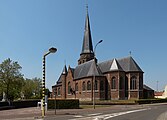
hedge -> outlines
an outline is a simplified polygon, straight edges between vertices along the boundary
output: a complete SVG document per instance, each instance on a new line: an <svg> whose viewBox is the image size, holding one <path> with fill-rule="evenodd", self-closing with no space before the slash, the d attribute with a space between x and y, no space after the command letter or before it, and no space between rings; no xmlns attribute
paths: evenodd
<svg viewBox="0 0 167 120"><path fill-rule="evenodd" d="M0 107L5 106L9 106L9 103L7 102L0 102Z"/></svg>
<svg viewBox="0 0 167 120"><path fill-rule="evenodd" d="M136 100L135 103L140 104L147 104L158 103L162 103L167 102L167 99L139 99L141 100Z"/></svg>
<svg viewBox="0 0 167 120"><path fill-rule="evenodd" d="M37 103L41 101L39 100L26 100L22 101L14 101L10 104L16 108L20 108L33 107L37 107Z"/></svg>
<svg viewBox="0 0 167 120"><path fill-rule="evenodd" d="M79 107L79 100L77 99L57 99L56 101L54 100L48 100L48 109L55 109L55 102L56 104L56 109L78 109Z"/></svg>
<svg viewBox="0 0 167 120"><path fill-rule="evenodd" d="M30 100L25 100L15 101L11 101L10 106L8 102L0 102L0 110L10 109L17 108L21 108L32 107L36 107L38 102L40 102L40 100L36 99L38 100L32 100L34 99Z"/></svg>
<svg viewBox="0 0 167 120"><path fill-rule="evenodd" d="M105 101L101 100L103 101L95 101L95 104L98 105L132 105L136 104L134 100L103 100ZM91 105L94 103L91 101L80 101L80 105Z"/></svg>

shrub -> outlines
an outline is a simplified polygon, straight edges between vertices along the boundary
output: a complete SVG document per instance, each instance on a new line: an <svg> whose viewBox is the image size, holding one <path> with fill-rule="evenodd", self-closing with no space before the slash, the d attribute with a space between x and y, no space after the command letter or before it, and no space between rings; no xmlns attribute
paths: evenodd
<svg viewBox="0 0 167 120"><path fill-rule="evenodd" d="M55 109L55 103L56 103L56 109L78 109L79 107L79 100L77 99L58 99L60 100L56 100L57 101L55 102L55 100L54 100L48 100L48 109Z"/></svg>
<svg viewBox="0 0 167 120"><path fill-rule="evenodd" d="M37 99L35 100L25 100L15 101L11 101L9 105L9 102L0 102L0 110L8 109L19 108L34 107L36 107L38 102L41 101Z"/></svg>
<svg viewBox="0 0 167 120"><path fill-rule="evenodd" d="M136 100L135 103L140 104L145 104L158 103L162 103L167 102L167 99L139 99L141 100Z"/></svg>
<svg viewBox="0 0 167 120"><path fill-rule="evenodd" d="M14 101L10 104L16 108L21 108L32 107L36 107L38 102L41 100L25 100L23 101Z"/></svg>

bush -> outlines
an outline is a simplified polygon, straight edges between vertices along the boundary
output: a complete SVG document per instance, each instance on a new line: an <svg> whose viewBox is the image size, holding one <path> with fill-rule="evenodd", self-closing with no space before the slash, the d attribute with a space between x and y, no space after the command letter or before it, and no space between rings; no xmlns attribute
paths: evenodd
<svg viewBox="0 0 167 120"><path fill-rule="evenodd" d="M136 104L134 100L107 100L105 101L95 101L95 104L98 105L132 105ZM94 103L91 101L82 101L81 100L80 105L91 105Z"/></svg>
<svg viewBox="0 0 167 120"><path fill-rule="evenodd" d="M61 100L56 100L56 109L78 109L79 107L79 100L77 99L59 99ZM48 100L48 109L55 109L55 100Z"/></svg>
<svg viewBox="0 0 167 120"><path fill-rule="evenodd" d="M16 101L11 101L9 105L9 102L0 102L0 110L10 109L17 108L21 108L32 107L36 107L38 102L41 101L37 99L35 100L30 100Z"/></svg>
<svg viewBox="0 0 167 120"><path fill-rule="evenodd" d="M7 102L0 102L0 107L5 106L9 106L9 103Z"/></svg>
<svg viewBox="0 0 167 120"><path fill-rule="evenodd" d="M145 104L158 103L162 103L167 102L167 99L139 99L141 100L136 100L135 103L140 104Z"/></svg>
<svg viewBox="0 0 167 120"><path fill-rule="evenodd" d="M38 102L41 100L25 100L23 101L14 101L10 104L16 108L21 108L32 107L36 107Z"/></svg>

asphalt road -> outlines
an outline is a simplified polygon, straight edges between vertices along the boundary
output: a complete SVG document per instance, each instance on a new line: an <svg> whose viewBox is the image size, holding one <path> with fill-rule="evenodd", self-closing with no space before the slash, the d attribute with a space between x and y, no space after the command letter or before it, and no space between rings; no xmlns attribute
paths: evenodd
<svg viewBox="0 0 167 120"><path fill-rule="evenodd" d="M116 105L108 107L102 107L94 109L90 108L84 109L75 109L57 110L56 112L56 116L54 110L50 110L46 112L46 116L45 116L44 120L167 120L167 103L166 104L162 104L142 105ZM6 110L0 111L0 120L43 120L41 117L41 111L40 109L35 107L35 108L14 109L10 110Z"/></svg>
<svg viewBox="0 0 167 120"><path fill-rule="evenodd" d="M59 115L55 116L51 118L45 118L48 120L84 120L167 120L167 105L165 104L158 105L154 104L155 105L144 105L126 106L116 106L108 108L102 108L95 110L91 111L89 110L81 112L83 113L76 112L76 114L71 114L70 116L70 113L63 116Z"/></svg>
<svg viewBox="0 0 167 120"><path fill-rule="evenodd" d="M126 113L122 115L118 115L118 116L109 118L108 120L167 120L167 107L166 105L162 105L160 106L150 106L147 108L142 109L138 109L138 111L134 111L133 113L133 111L130 113L127 112L127 115ZM160 114L166 114L166 117L163 115Z"/></svg>

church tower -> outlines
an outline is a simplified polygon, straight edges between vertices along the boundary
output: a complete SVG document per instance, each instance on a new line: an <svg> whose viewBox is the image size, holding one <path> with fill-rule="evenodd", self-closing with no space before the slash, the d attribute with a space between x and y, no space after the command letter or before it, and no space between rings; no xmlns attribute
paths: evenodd
<svg viewBox="0 0 167 120"><path fill-rule="evenodd" d="M88 9L88 5L87 7L87 11L85 23L85 28L83 42L82 49L79 60L78 61L78 65L91 60L94 58L94 55L92 42L91 33L89 20Z"/></svg>

